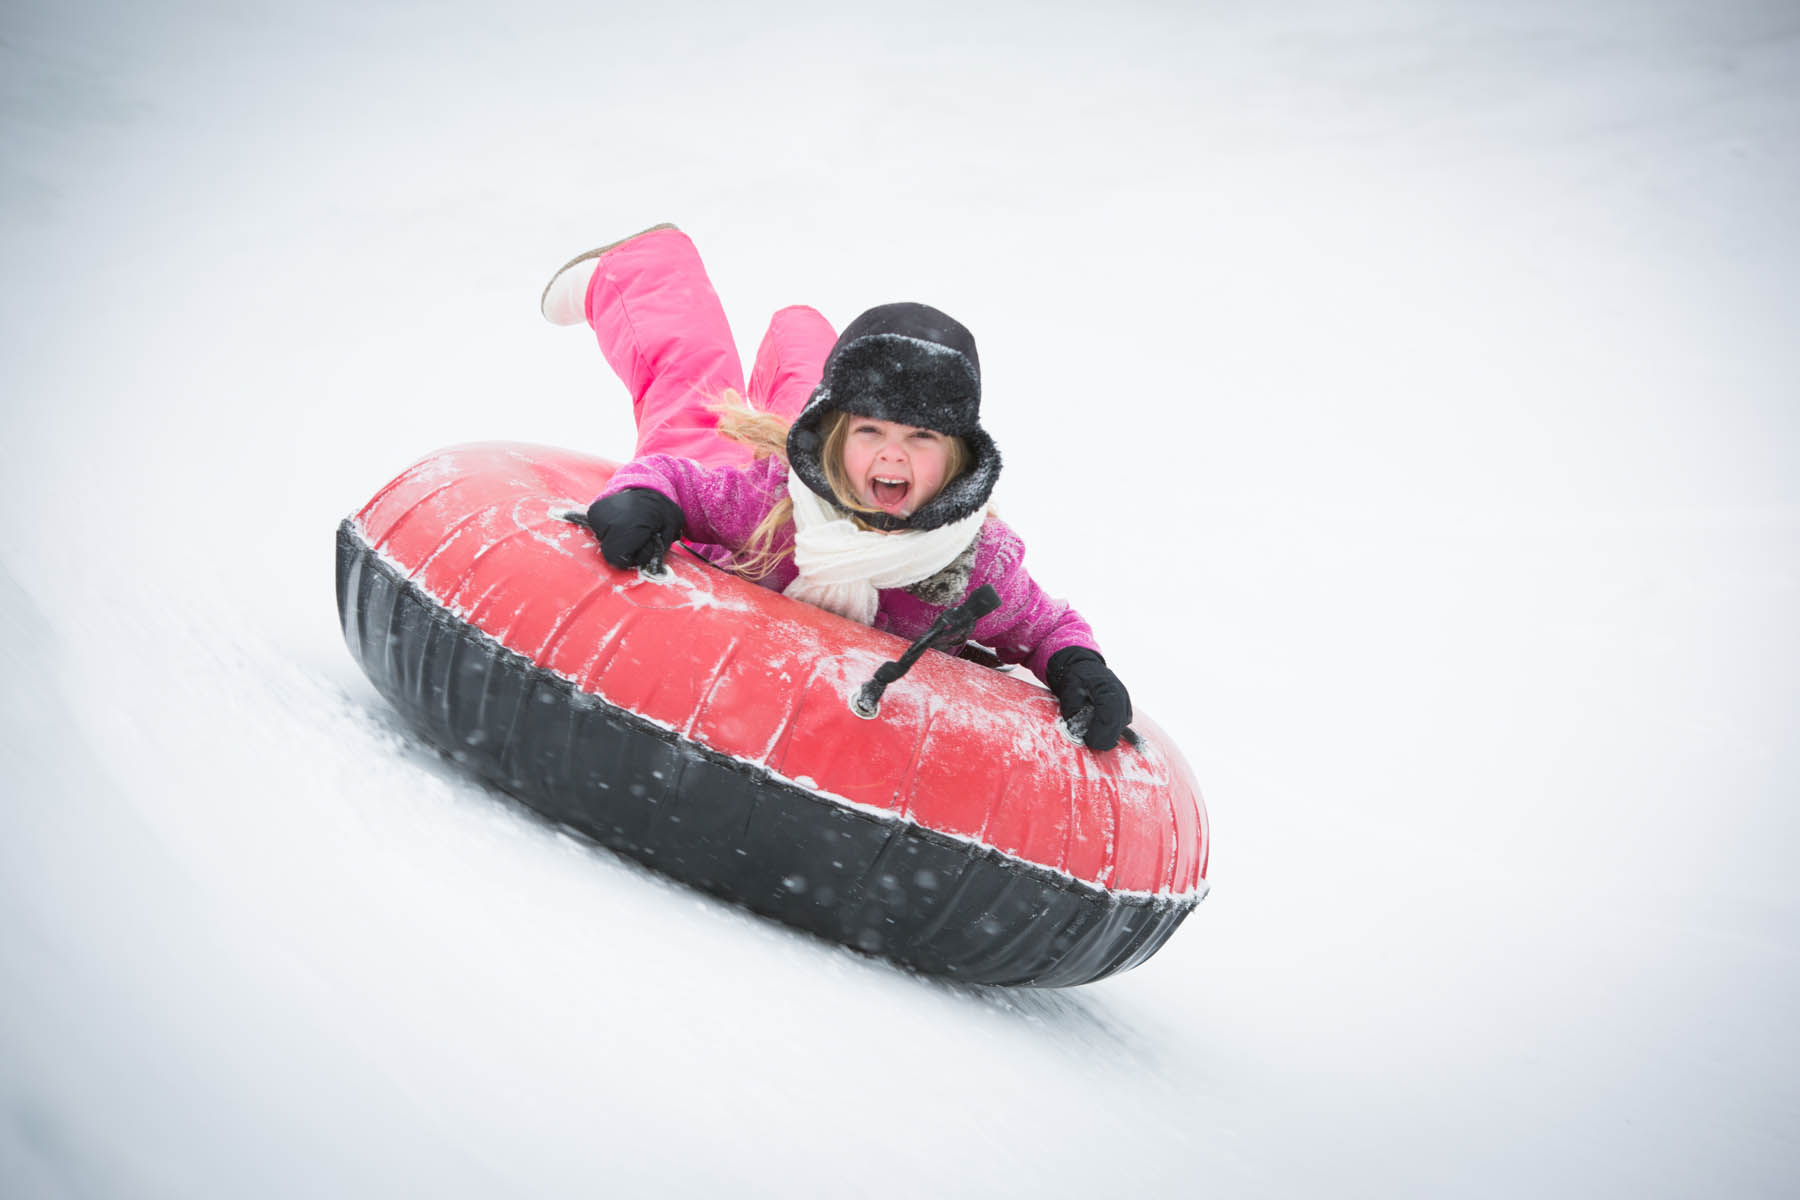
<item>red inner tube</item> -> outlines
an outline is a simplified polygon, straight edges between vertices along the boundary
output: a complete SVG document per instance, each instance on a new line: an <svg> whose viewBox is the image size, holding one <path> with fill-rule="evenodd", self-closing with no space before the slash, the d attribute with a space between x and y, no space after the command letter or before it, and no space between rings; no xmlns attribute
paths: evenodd
<svg viewBox="0 0 1800 1200"><path fill-rule="evenodd" d="M423 459L376 495L340 532L340 605L348 641L378 686L436 740L465 757L470 738L492 747L518 734L519 714L466 712L453 732L438 717L453 706L457 677L409 685L444 694L424 695L399 687L390 632L370 628L368 587L394 592L389 621L404 598L428 629L422 643L460 637L481 643L464 661L503 661L563 698L539 704L597 707L674 752L755 782L755 793L858 818L874 836L907 838L1019 871L1041 884L1131 907L1183 915L1204 895L1208 840L1205 812L1188 766L1163 733L1140 711L1133 720L1139 743L1097 755L1070 741L1057 726L1055 699L1033 681L932 651L888 689L875 720L857 717L851 700L877 667L905 651L902 641L730 576L687 555L671 554L666 582L605 566L589 531L565 519L599 491L615 467L602 459L541 447L483 445L453 449ZM518 779L496 778L528 803L568 820L568 803L546 804ZM713 878L689 880L761 907ZM605 840L651 861L633 838ZM604 763L593 771L595 789L606 793ZM645 788L676 785L651 771Z"/></svg>

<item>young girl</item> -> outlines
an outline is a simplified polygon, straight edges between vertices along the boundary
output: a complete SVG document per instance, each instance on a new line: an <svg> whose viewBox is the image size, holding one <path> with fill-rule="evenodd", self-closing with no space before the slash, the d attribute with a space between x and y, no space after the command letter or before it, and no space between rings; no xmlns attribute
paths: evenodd
<svg viewBox="0 0 1800 1200"><path fill-rule="evenodd" d="M690 239L669 224L576 257L553 276L540 301L545 317L557 324L589 323L606 358L631 390L639 436L635 459L619 469L587 514L608 562L623 569L653 563L678 538L721 549L708 555L764 585L912 641L984 583L996 588L1001 605L975 624L972 637L1007 662L1025 664L1055 692L1065 717L1092 706L1084 741L1095 750L1113 749L1132 713L1128 693L1104 662L1088 624L1069 605L1046 594L1025 571L1020 537L986 509L1002 463L993 441L979 424L979 363L972 334L948 315L919 303L884 304L857 317L838 337L817 311L797 306L777 312L756 356L747 391L752 412L728 402L746 391L725 315Z"/></svg>

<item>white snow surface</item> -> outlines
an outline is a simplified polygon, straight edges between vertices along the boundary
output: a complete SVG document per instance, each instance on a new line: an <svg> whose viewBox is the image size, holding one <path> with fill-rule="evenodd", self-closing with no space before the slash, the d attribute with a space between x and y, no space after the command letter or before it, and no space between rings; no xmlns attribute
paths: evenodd
<svg viewBox="0 0 1800 1200"><path fill-rule="evenodd" d="M1793 861L1800 823L1800 8L1750 0L917 5L77 3L23 0L0 20L0 682L0 1194L17 1197L1101 1195L1284 1196L1790 1196L1800 1192L1800 987ZM1088 615L1137 703L1178 741L1205 788L1215 837L1210 897L1152 962L1114 980L1056 993L931 982L746 915L583 843L466 776L404 729L344 652L331 599L335 524L432 448L488 438L629 452L629 404L584 333L540 320L542 281L573 253L668 219L696 237L748 356L775 307L810 302L840 326L870 304L917 298L958 316L980 339L986 424L1007 456L997 502L1029 542L1034 573Z"/></svg>

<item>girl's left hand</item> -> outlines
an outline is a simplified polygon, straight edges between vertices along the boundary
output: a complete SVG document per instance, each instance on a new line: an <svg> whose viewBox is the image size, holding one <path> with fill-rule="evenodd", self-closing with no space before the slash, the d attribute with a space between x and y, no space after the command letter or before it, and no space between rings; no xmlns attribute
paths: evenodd
<svg viewBox="0 0 1800 1200"><path fill-rule="evenodd" d="M1086 647L1070 646L1052 654L1046 668L1046 682L1058 698L1064 720L1090 707L1093 712L1082 739L1091 750L1110 750L1116 746L1132 714L1129 695L1124 685L1108 667L1100 654Z"/></svg>

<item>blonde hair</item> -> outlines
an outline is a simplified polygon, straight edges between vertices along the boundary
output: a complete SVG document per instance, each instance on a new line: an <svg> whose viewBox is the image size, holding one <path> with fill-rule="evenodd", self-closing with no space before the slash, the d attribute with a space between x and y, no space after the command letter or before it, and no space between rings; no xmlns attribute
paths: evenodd
<svg viewBox="0 0 1800 1200"><path fill-rule="evenodd" d="M781 457L785 462L785 444L791 422L777 415L753 408L743 396L734 389L726 389L719 398L707 406L717 417L717 430L721 435L751 447L755 461L760 461L772 456Z"/></svg>
<svg viewBox="0 0 1800 1200"><path fill-rule="evenodd" d="M737 391L728 388L709 408L717 415L717 432L750 447L756 462L774 456L787 463L786 442L791 420L753 408ZM856 488L844 470L843 452L850 428L849 415L840 410L827 413L821 423L823 438L820 454L821 466L833 493L833 503L849 512L853 521L866 530L874 527L861 519L861 515L881 512L856 499ZM758 581L772 572L784 556L773 548L777 534L792 520L793 501L785 493L752 531L742 548L733 552L726 565L744 577ZM959 477L969 466L970 454L962 438L946 434L947 450L945 484Z"/></svg>

